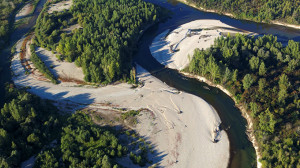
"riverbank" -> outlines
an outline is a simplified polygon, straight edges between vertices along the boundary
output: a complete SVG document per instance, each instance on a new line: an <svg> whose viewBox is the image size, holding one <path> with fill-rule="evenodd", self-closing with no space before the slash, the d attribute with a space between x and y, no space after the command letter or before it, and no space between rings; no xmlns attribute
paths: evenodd
<svg viewBox="0 0 300 168"><path fill-rule="evenodd" d="M206 20L196 20L182 25L171 32L167 30L155 37L149 49L155 59L162 64L169 68L180 70L184 69L189 63L193 55L195 49L205 49L209 47L214 44L214 40L219 37L226 35L229 33L233 35L237 33L255 35L255 33L250 32L241 30L225 24L218 20Z"/></svg>
<svg viewBox="0 0 300 168"><path fill-rule="evenodd" d="M256 153L257 159L257 168L261 168L262 166L262 165L259 160L261 159L260 151L257 140L256 139L254 134L253 119L251 118L243 104L238 102L232 94L224 87L218 84L216 84L204 77L181 71L180 73L188 77L194 78L209 85L210 86L215 87L219 89L225 93L233 99L235 103L235 106L242 112L242 116L246 119L248 124L247 127L247 134L254 147Z"/></svg>
<svg viewBox="0 0 300 168"><path fill-rule="evenodd" d="M236 18L233 14L225 12L220 12L215 10L211 10L200 7L197 7L194 3L188 2L186 1L188 0L176 0L178 1L194 8L205 12L217 13L223 15L228 16L232 18L233 18L237 19ZM297 25L285 23L278 21L271 21L270 24L273 24L287 27L291 28L300 29L300 25ZM246 18L242 19L242 20L246 20L256 22L250 19L244 19ZM268 23L263 21L261 22L259 23Z"/></svg>
<svg viewBox="0 0 300 168"><path fill-rule="evenodd" d="M196 48L200 49L205 49L213 45L215 39L225 34L230 33L232 34L239 33L254 35L254 33L240 30L236 29L221 22L217 20L197 20L182 25L176 29L171 32L168 30L158 35L152 42L149 48L153 57L159 62L169 68L175 69L180 71L186 67L189 63ZM262 164L258 161L261 157L259 153L259 148L253 132L253 122L243 105L238 103L229 91L221 85L217 85L203 77L197 76L188 73L180 72L184 75L190 77L195 78L202 82L204 82L211 86L219 88L221 90L229 96L235 101L236 106L242 113L243 117L247 120L248 126L247 132L249 133L248 136L254 147L257 157L256 159L258 168L260 168ZM190 32L194 29L194 33L190 33L187 37L188 32ZM175 47L176 50L174 52L174 45Z"/></svg>
<svg viewBox="0 0 300 168"><path fill-rule="evenodd" d="M85 108L101 108L103 104L109 104L114 107L132 109L137 109L146 108L152 111L154 115L154 119L150 121L139 120L143 126L137 127L137 132L142 136L146 137L152 142L159 153L161 160L158 164L163 167L199 167L199 163L205 167L212 168L217 167L226 168L229 160L229 141L225 131L221 131L221 140L217 143L213 143L214 134L213 131L221 121L215 110L207 103L202 99L196 96L182 92L170 87L153 76L141 67L137 65L138 80L144 84L134 89L130 84L124 83L97 88L93 88L89 86L79 86L75 87L60 84L56 85L46 81L40 81L30 75L25 75L25 71L20 61L19 54L24 38L16 44L16 53L13 58L11 68L14 73L13 80L16 85L20 87L29 87L28 91L43 98L52 100L63 106L64 104L71 105L73 110Z"/></svg>

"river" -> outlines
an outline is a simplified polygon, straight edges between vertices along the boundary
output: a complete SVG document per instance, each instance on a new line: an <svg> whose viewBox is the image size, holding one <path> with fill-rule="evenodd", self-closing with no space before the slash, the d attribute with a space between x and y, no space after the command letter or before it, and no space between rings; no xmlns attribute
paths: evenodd
<svg viewBox="0 0 300 168"><path fill-rule="evenodd" d="M214 19L219 20L228 25L241 29L246 30L260 34L275 34L279 36L279 40L285 43L290 39L298 41L300 40L300 30L285 27L276 25L253 23L255 22L243 21L212 13L202 12L180 3L168 2L164 0L145 0L164 7L173 12L172 18L147 30L141 38L138 45L138 50L135 56L135 61L159 79L169 85L179 90L187 92L198 96L202 98L212 105L217 110L222 121L222 126L226 128L230 126L230 128L227 132L230 140L230 157L231 155L229 166L231 168L242 168L255 167L256 163L256 157L254 149L246 134L246 120L241 116L241 112L235 107L233 100L219 89L211 87L204 83L194 79L183 76L178 71L166 68L153 58L150 52L149 47L153 39L159 34L168 29L172 30L185 23L199 19ZM0 96L1 94L0 104L2 105L4 101L4 83L11 81L10 60L10 47L9 47L1 52L0 57L0 67L2 67L0 79ZM34 24L36 19L46 0L41 0L37 7L32 20L20 30L16 30L12 35L11 40L11 44L12 44L22 37ZM210 90L202 88L204 86L210 88Z"/></svg>
<svg viewBox="0 0 300 168"><path fill-rule="evenodd" d="M26 34L35 24L38 17L43 7L47 0L40 0L31 18L28 22L28 23L23 25L19 28L15 30L14 31L11 35L10 40L10 44L8 44L6 48L1 51L0 52L0 99L0 107L2 107L4 102L4 98L5 90L4 88L6 83L10 82L11 80L10 58L10 49L18 40L22 38L22 36Z"/></svg>
<svg viewBox="0 0 300 168"><path fill-rule="evenodd" d="M182 91L193 94L202 98L210 104L217 110L222 122L222 126L225 128L231 127L227 131L230 142L230 161L228 167L233 168L248 168L256 166L256 155L252 144L248 139L246 132L246 128L247 122L242 116L238 108L236 108L233 100L223 92L217 88L211 87L206 84L195 79L186 77L182 75L176 70L166 68L158 62L151 54L149 47L156 36L168 29L171 31L183 24L199 19L214 19L219 20L226 24L236 28L260 34L260 35L267 34L273 34L278 36L278 40L284 44L287 44L288 40L292 39L296 41L300 41L300 30L277 25L258 23L230 18L230 17L213 13L203 12L181 3L176 3L176 1L154 0L147 0L145 1L150 2L166 8L173 12L172 18L158 25L154 26L143 34L140 40L138 47L138 50L135 56L135 61L147 70L153 75L170 86ZM208 87L210 90L204 88L204 86Z"/></svg>

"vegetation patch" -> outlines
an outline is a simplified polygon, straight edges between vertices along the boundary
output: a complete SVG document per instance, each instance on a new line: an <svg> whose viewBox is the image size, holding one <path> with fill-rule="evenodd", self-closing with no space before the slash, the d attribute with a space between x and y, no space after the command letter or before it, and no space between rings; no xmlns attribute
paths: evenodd
<svg viewBox="0 0 300 168"><path fill-rule="evenodd" d="M78 167L101 167L110 168L112 167L117 168L118 164L115 162L115 158L124 156L128 150L126 146L122 146L119 142L118 138L114 134L108 130L100 127L94 124L89 116L82 112L77 112L67 119L67 123L62 129L60 144L53 148L45 150L38 154L35 164L35 167Z"/></svg>
<svg viewBox="0 0 300 168"><path fill-rule="evenodd" d="M36 68L47 78L53 83L56 84L58 84L58 81L57 80L45 64L39 57L35 52L35 45L33 44L30 45L31 56L31 60Z"/></svg>
<svg viewBox="0 0 300 168"><path fill-rule="evenodd" d="M113 110L102 109L98 109L97 111L90 110L86 110L91 116L93 119L95 123L105 126L106 125L113 126L122 125L125 129L125 127L130 128L135 127L138 122L138 114L139 116L141 112L146 112L147 109L133 110L126 111L128 110L126 109L121 109L117 108Z"/></svg>
<svg viewBox="0 0 300 168"><path fill-rule="evenodd" d="M137 115L139 115L140 111L132 110L129 111L125 113L122 113L121 115L121 119L127 122L129 125L134 126L136 125L138 121L137 119Z"/></svg>
<svg viewBox="0 0 300 168"><path fill-rule="evenodd" d="M142 112L150 112L148 109L132 110L125 112L121 112L128 109L122 109L122 108L117 111L109 111L109 114L104 114L104 112L94 111L90 111L88 112L95 123L103 126L107 128L118 127L118 131L113 131L117 133L117 134L121 144L125 145L128 149L127 155L132 162L140 166L151 165L155 167L156 164L152 164L154 160L151 160L156 157L155 150L151 142L147 141L146 137L142 137L138 135L135 131L130 128L136 126L137 122L137 116ZM150 159L150 155L151 157L152 159Z"/></svg>
<svg viewBox="0 0 300 168"><path fill-rule="evenodd" d="M283 0L258 1L231 0L230 1L208 0L186 0L189 2L195 3L198 7L202 7L206 9L211 9L221 13L225 12L233 14L236 17L242 19L247 19L259 22L264 21L268 22L276 20L292 24L300 24L300 6L299 1Z"/></svg>
<svg viewBox="0 0 300 168"><path fill-rule="evenodd" d="M74 62L77 66L82 67L85 76L84 80L88 82L99 83L110 83L118 80L127 79L134 83L135 79L129 74L134 74L134 72L130 72L132 68L132 59L133 53L136 47L138 38L143 30L149 26L157 22L162 15L162 9L150 3L145 2L141 0L113 0L109 1L101 0L97 1L89 0L74 0L70 10L61 12L55 12L50 14L44 10L41 14L37 21L35 32L36 37L35 44L44 48L59 52L62 58L70 62ZM67 27L78 24L83 28L77 29L69 34L62 31Z"/></svg>
<svg viewBox="0 0 300 168"><path fill-rule="evenodd" d="M28 24L31 18L31 16L27 16L23 18L14 23L14 29L18 29L20 27L25 24Z"/></svg>
<svg viewBox="0 0 300 168"><path fill-rule="evenodd" d="M277 41L277 37L269 35L257 38L238 34L234 36L221 37L215 40L214 45L206 50L202 50L196 49L190 64L184 71L203 76L218 84L222 84L235 97L236 101L243 105L248 111L254 122L254 133L260 147L261 161L263 167L295 167L299 166L300 138L299 134L300 124L299 117L300 101L299 97L300 93L300 83L299 79L300 73L300 46L298 42L293 41L289 41L287 46L283 46L280 42Z"/></svg>
<svg viewBox="0 0 300 168"><path fill-rule="evenodd" d="M59 132L61 125L61 121L60 123L61 116L58 115L58 111L49 101L40 99L40 98L29 93L21 89L17 89L12 85L7 86L6 102L1 110L0 117L0 167L6 168L11 167L19 167L20 163L40 151L43 146L49 143L57 136L57 132Z"/></svg>
<svg viewBox="0 0 300 168"><path fill-rule="evenodd" d="M149 152L154 153L154 149L150 143L133 131L120 129L116 130L109 126L102 127L94 123L91 116L81 111L79 111L68 118L66 125L62 129L61 137L57 146L44 150L38 154L37 159L35 163L35 167L94 167L92 166L101 167L118 167L122 166L118 163L118 158L122 158L129 157L133 163L144 167L148 163L152 164L152 161L148 158Z"/></svg>

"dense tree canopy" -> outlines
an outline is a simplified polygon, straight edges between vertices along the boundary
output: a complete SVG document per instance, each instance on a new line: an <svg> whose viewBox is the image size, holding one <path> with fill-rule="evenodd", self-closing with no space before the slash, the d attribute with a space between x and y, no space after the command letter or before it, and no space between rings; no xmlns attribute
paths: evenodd
<svg viewBox="0 0 300 168"><path fill-rule="evenodd" d="M75 61L75 65L82 67L85 77L85 81L98 83L103 81L110 82L129 77L129 73L132 66L132 55L141 31L154 22L159 18L161 9L149 3L139 0L78 0L74 0L74 4L69 11L57 12L53 14L49 14L45 11L38 19L35 31L36 37L36 43L40 46L56 51L60 54L60 58L71 62ZM76 29L70 34L65 33L62 29L78 23L82 28Z"/></svg>
<svg viewBox="0 0 300 168"><path fill-rule="evenodd" d="M53 139L53 132L58 129L60 124L59 119L56 108L47 101L41 99L22 90L15 89L11 84L9 88L8 86L7 100L2 109L0 115L0 167L15 167L19 166L20 162L23 161L39 151L42 147L52 139Z"/></svg>
<svg viewBox="0 0 300 168"><path fill-rule="evenodd" d="M299 145L300 141L299 131L300 127L299 123L300 95L300 46L298 42L290 41L286 47L282 46L277 40L276 36L268 35L257 38L237 34L233 37L229 36L216 39L214 45L206 50L202 50L196 49L190 65L184 70L204 76L224 86L234 95L236 100L241 103L246 107L254 121L254 133L259 143L261 151L263 167L300 167L300 162L299 155L300 149Z"/></svg>
<svg viewBox="0 0 300 168"><path fill-rule="evenodd" d="M296 0L226 0L222 1L218 0L188 0L188 2L193 2L198 6L202 7L206 9L211 9L215 10L219 12L227 12L231 13L235 16L242 19L248 19L260 22L263 21L271 21L275 20L293 24L300 24L300 1Z"/></svg>
<svg viewBox="0 0 300 168"><path fill-rule="evenodd" d="M45 150L38 155L35 163L35 167L78 167L103 167L107 168L118 167L116 162L114 162L114 158L123 156L127 152L127 148L121 145L118 141L117 137L109 131L94 124L91 120L90 116L82 112L78 112L69 117L66 126L63 127L60 142L56 147Z"/></svg>

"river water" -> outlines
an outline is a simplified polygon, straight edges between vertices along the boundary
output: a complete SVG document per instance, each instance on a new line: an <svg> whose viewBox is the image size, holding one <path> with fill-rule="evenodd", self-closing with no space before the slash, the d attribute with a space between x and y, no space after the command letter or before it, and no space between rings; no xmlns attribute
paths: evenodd
<svg viewBox="0 0 300 168"><path fill-rule="evenodd" d="M227 132L230 140L230 155L231 155L229 167L234 168L242 168L255 167L256 163L256 157L254 149L251 143L246 136L246 120L241 116L241 112L234 106L234 101L219 89L211 87L204 83L194 79L185 77L178 72L178 71L166 68L153 58L150 52L149 47L153 39L159 34L168 29L172 30L185 23L199 19L214 19L219 20L226 24L230 25L237 28L261 34L277 34L281 42L286 43L289 39L300 40L300 30L275 25L265 24L260 24L252 22L233 19L229 17L211 13L202 12L182 4L174 2L168 2L164 0L145 0L164 7L173 12L172 18L163 23L154 26L147 30L141 38L138 46L138 50L135 57L135 61L150 72L156 77L171 86L179 90L187 92L198 96L202 98L212 105L218 112L224 128L231 127ZM0 72L0 105L2 106L4 99L4 83L9 82L11 78L10 63L9 57L10 55L10 46L6 49L1 51L0 56L0 67L3 68ZM35 23L35 21L46 0L42 0L38 5L33 18L26 26L12 34L11 43L12 44L22 37ZM210 88L210 90L204 89L203 86Z"/></svg>
<svg viewBox="0 0 300 168"><path fill-rule="evenodd" d="M150 2L166 8L173 12L172 18L147 30L141 38L138 45L138 50L135 56L135 62L136 62L150 72L151 74L167 84L179 90L196 95L204 99L216 109L222 121L222 126L225 128L231 127L227 131L230 142L230 161L228 167L233 168L245 168L256 167L256 155L252 144L248 139L246 132L246 128L247 122L242 116L238 108L236 108L233 100L223 92L217 88L211 87L206 84L195 79L186 77L180 74L178 71L166 68L158 62L156 60L151 54L149 47L156 36L168 29L172 30L185 23L199 19L214 19L219 20L228 25L244 30L250 31L261 35L266 34L273 34L278 36L278 40L285 44L291 39L296 41L300 41L300 30L277 25L265 24L239 20L213 13L203 12L175 1L157 0L147 0L145 1ZM204 88L204 86L208 87L210 90ZM192 159L191 162L195 162Z"/></svg>

